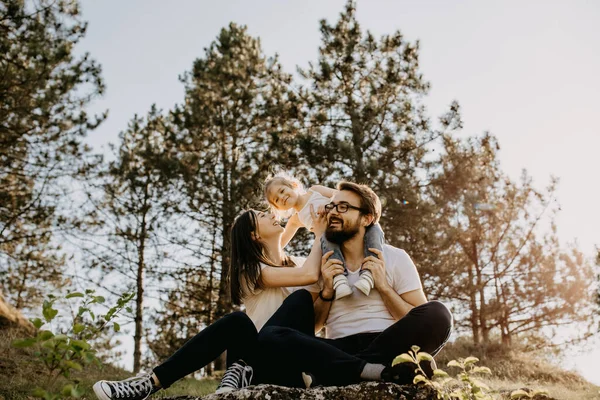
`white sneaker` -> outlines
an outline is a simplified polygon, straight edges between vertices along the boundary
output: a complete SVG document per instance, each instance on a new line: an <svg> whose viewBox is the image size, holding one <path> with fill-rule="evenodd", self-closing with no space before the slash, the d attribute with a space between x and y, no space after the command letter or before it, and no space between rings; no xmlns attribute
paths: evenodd
<svg viewBox="0 0 600 400"><path fill-rule="evenodd" d="M342 298L352 294L352 289L349 284L346 275L341 274L334 277L333 283L333 287L335 291L335 299L338 300Z"/></svg>
<svg viewBox="0 0 600 400"><path fill-rule="evenodd" d="M355 282L354 287L355 287L361 291L365 296L369 296L371 290L374 286L374 282L371 271L366 270L360 275L359 279Z"/></svg>

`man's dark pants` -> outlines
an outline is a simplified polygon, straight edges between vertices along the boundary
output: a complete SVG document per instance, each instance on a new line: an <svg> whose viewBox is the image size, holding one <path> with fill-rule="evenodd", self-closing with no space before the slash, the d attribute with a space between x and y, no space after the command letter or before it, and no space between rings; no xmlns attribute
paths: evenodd
<svg viewBox="0 0 600 400"><path fill-rule="evenodd" d="M366 363L390 365L395 357L410 350L411 346L416 345L423 351L435 356L441 349L449 338L452 328L452 315L445 305L437 301L432 301L414 308L405 316L382 332L361 333L337 339L325 339L314 336L314 310L310 293L304 290L296 291L286 299L287 306L283 310L296 309L296 318L281 314L275 313L269 322L259 333L259 350L270 367L278 372L274 374L270 373L270 383L288 386L302 386L301 373L306 372L314 375L318 384L338 386L361 382L360 375ZM406 364L397 367L401 382L411 383L414 376L414 367ZM283 322L294 320L292 327ZM369 321L365 320L366 329Z"/></svg>

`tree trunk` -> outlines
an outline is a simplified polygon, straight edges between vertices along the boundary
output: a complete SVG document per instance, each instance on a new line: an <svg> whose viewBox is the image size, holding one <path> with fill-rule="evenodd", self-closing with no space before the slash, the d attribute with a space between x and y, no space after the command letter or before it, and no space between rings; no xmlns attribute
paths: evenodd
<svg viewBox="0 0 600 400"><path fill-rule="evenodd" d="M473 340L475 344L480 344L480 336L478 312L476 297L477 293L476 294L475 286L473 282L473 271L471 266L468 269L469 284L469 288L470 306L471 314L470 318Z"/></svg>
<svg viewBox="0 0 600 400"><path fill-rule="evenodd" d="M142 218L141 234L138 249L138 261L136 281L136 305L135 316L134 351L133 372L138 373L141 367L141 346L143 323L143 313L144 279L145 261L144 257L145 249L146 230L147 230L145 222L146 218L146 214L144 214Z"/></svg>

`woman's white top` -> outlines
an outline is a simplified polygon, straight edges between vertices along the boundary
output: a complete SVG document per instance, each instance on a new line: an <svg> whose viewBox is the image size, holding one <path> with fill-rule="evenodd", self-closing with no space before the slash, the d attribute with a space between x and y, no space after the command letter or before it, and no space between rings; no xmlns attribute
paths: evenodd
<svg viewBox="0 0 600 400"><path fill-rule="evenodd" d="M306 289L311 292L319 293L320 289L318 283L313 285L293 287L277 287L261 289L257 289L247 293L244 297L243 302L247 314L254 323L258 331L261 329L268 320L282 304L285 299L293 292L300 289ZM295 268L301 268L307 258L291 256L291 260L295 263ZM268 266L265 264L261 264L261 269Z"/></svg>
<svg viewBox="0 0 600 400"><path fill-rule="evenodd" d="M320 206L328 205L332 200L315 191L309 190L311 195L306 203L302 209L298 212L298 216L300 221L306 228L306 229L310 230L313 222L310 207L312 204L316 214Z"/></svg>

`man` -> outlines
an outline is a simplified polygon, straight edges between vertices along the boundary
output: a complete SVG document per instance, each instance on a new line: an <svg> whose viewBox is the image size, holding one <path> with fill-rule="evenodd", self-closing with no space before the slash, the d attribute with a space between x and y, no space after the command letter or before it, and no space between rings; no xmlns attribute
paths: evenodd
<svg viewBox="0 0 600 400"><path fill-rule="evenodd" d="M295 370L311 373L306 385L312 380L325 385L344 385L366 380L386 380L401 383L411 383L414 376L414 366L400 364L392 369L391 362L396 356L407 351L415 344L432 355L436 355L448 339L452 328L452 315L442 303L435 301L428 302L425 295L415 266L405 251L388 245L384 246L383 251L370 249L376 256L364 257L364 241L365 229L378 221L381 214L381 204L377 195L367 186L343 181L338 186L338 192L326 207L328 226L326 232L327 239L340 245L346 265L350 286L357 282L361 268L371 271L374 281L374 288L367 297L356 289L350 296L334 301L333 277L345 271L341 261L323 257L322 272L322 290L315 304L315 321L317 330L325 326L326 338L319 338L285 327L270 327L260 332L259 340L273 362L288 366L293 365Z"/></svg>

